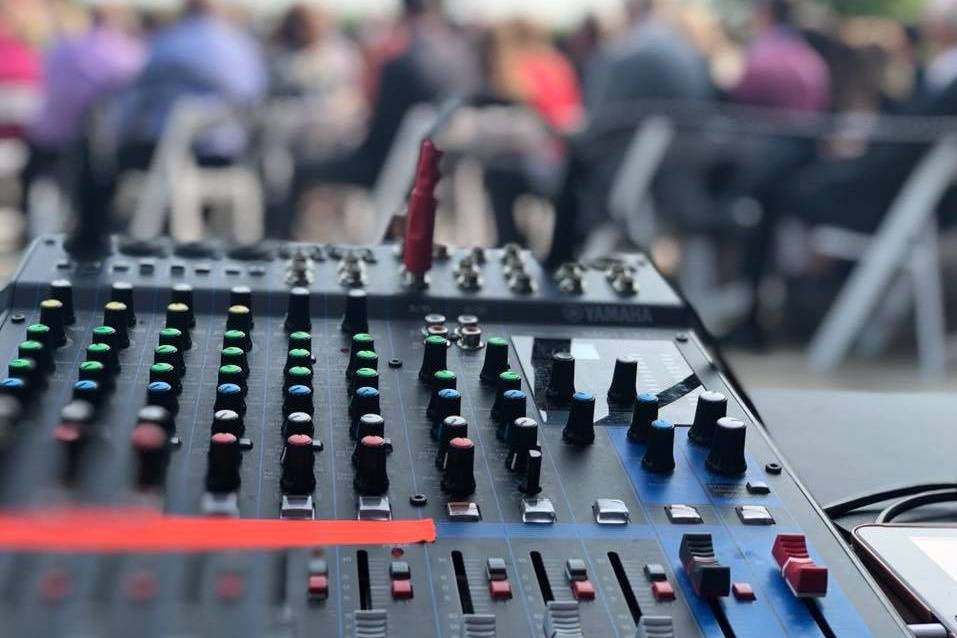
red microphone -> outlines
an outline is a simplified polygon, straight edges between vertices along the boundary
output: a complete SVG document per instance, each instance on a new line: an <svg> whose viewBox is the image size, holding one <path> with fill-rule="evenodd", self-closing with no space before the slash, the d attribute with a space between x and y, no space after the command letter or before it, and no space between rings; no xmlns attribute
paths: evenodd
<svg viewBox="0 0 957 638"><path fill-rule="evenodd" d="M432 263L434 229L437 204L434 191L440 177L438 165L443 153L436 148L431 139L426 138L422 141L413 187L409 198L407 210L407 221L404 240L403 261L406 272L421 279L430 270Z"/></svg>

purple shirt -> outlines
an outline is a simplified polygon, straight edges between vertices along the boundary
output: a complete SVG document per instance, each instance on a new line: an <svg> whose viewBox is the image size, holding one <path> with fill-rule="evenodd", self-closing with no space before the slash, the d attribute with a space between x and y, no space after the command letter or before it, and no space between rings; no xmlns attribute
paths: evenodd
<svg viewBox="0 0 957 638"><path fill-rule="evenodd" d="M140 71L144 62L144 50L140 43L119 31L100 25L76 37L62 40L53 46L46 55L45 64L44 91L40 112L31 128L30 136L33 141L43 146L56 147L71 143L82 134L90 108L102 97L127 85Z"/></svg>
<svg viewBox="0 0 957 638"><path fill-rule="evenodd" d="M829 71L823 59L798 33L788 29L777 29L760 36L753 42L748 51L744 74L739 83L731 92L732 98L738 102L755 106L802 111L823 111L830 106L831 92Z"/></svg>

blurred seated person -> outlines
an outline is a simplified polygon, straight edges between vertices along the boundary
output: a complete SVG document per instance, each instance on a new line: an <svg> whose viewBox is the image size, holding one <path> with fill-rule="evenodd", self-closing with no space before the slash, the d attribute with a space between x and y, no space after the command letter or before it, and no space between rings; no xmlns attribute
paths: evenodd
<svg viewBox="0 0 957 638"><path fill-rule="evenodd" d="M827 225L870 234L877 230L900 191L930 147L929 142L876 142L862 154L853 158L825 158L813 164L801 173L791 176L782 206L785 211L812 225ZM924 28L934 53L916 98L903 111L904 115L931 117L957 117L957 0L931 0L925 5ZM815 293L826 288L825 283L839 283L846 271L843 266L824 260L816 260L807 274ZM938 207L939 221L944 224L953 224L957 207L957 195L952 188ZM818 302L817 307L827 307Z"/></svg>
<svg viewBox="0 0 957 638"><path fill-rule="evenodd" d="M551 127L560 132L571 132L580 125L582 116L580 89L573 65L550 42L546 33L530 22L516 20L493 27L486 33L482 48L482 63L485 80L485 91L498 100L530 107ZM525 243L514 222L514 206L519 196L528 192L544 196L553 194L562 170L565 153L563 145L557 140L546 140L536 148L516 148L488 163L485 169L485 183L495 216L498 246L510 243Z"/></svg>
<svg viewBox="0 0 957 638"><path fill-rule="evenodd" d="M54 174L62 156L74 150L85 134L91 110L99 101L127 86L141 70L144 60L143 46L130 33L131 17L125 3L118 0L90 1L89 24L86 30L78 34L60 36L46 53L44 61L43 92L39 112L26 133L31 145L30 161L23 174L24 212L31 185L38 176Z"/></svg>
<svg viewBox="0 0 957 638"><path fill-rule="evenodd" d="M779 220L785 206L784 199L794 175L815 158L816 139L794 137L765 137L747 140L739 148L738 167L725 196L725 206L718 212L725 214L730 224L739 221L750 227L740 269L752 288L752 302L744 321L735 331L734 339L745 345L761 347L765 340L759 321L760 306L758 292L773 258L774 241ZM830 70L821 55L807 42L794 23L795 2L791 0L757 0L752 11L753 38L747 50L743 73L737 84L729 90L729 99L740 104L768 109L776 109L799 119L803 113L826 111L831 104L831 83Z"/></svg>
<svg viewBox="0 0 957 638"><path fill-rule="evenodd" d="M18 34L16 25L12 23L10 17L0 12L0 138L21 137L27 124L33 117L39 104L42 69L40 55L27 43Z"/></svg>
<svg viewBox="0 0 957 638"><path fill-rule="evenodd" d="M556 229L547 263L552 269L572 257L576 246L596 224L607 218L607 199L632 136L626 133L600 139L601 153L590 152L586 146L591 130L600 130L607 117L621 116L621 109L647 101L698 104L713 100L714 92L706 59L686 35L663 12L664 7L652 0L628 0L628 30L597 52L588 68L584 90L587 124L569 164L556 204ZM682 156L672 155L655 180L656 195L678 215L691 216L702 207L701 181Z"/></svg>
<svg viewBox="0 0 957 638"><path fill-rule="evenodd" d="M359 118L364 110L364 99L361 82L363 67L361 53L356 45L336 30L330 18L316 7L304 4L295 4L287 11L274 37L274 49L270 62L271 94L280 97L296 97L307 98L311 106L319 110L332 121L346 122Z"/></svg>
<svg viewBox="0 0 957 638"><path fill-rule="evenodd" d="M441 0L403 0L402 30L406 35L403 48L384 63L380 73L371 112L369 129L363 141L355 150L343 155L313 159L307 158L298 164L287 201L269 213L266 232L275 237L289 238L299 200L310 187L320 184L347 184L370 188L375 183L407 113L415 106L421 104L438 104L449 97L472 94L477 86L478 71L474 54L466 37L452 28L441 12Z"/></svg>
<svg viewBox="0 0 957 638"><path fill-rule="evenodd" d="M144 69L128 91L120 97L118 108L118 150L114 170L105 175L96 167L91 166L90 187L81 205L96 210L109 210L114 194L117 176L125 170L148 168L157 144L166 130L177 102L183 98L199 98L212 106L241 111L256 106L264 96L266 88L265 66L257 43L251 36L221 16L215 0L187 0L181 17L171 25L159 30L151 40ZM247 127L238 117L207 129L197 139L193 152L200 164L221 166L231 164L246 151L249 137Z"/></svg>
<svg viewBox="0 0 957 638"><path fill-rule="evenodd" d="M874 232L902 187L930 146L926 143L885 143L873 143L866 153L854 159L825 161L810 167L801 178L789 202L793 211L811 222L838 226L866 233ZM933 117L957 117L957 0L929 0L925 5L923 27L933 52L915 99L904 111L903 115ZM941 212L954 210L952 192L940 208ZM952 222L954 216L951 212L943 221Z"/></svg>

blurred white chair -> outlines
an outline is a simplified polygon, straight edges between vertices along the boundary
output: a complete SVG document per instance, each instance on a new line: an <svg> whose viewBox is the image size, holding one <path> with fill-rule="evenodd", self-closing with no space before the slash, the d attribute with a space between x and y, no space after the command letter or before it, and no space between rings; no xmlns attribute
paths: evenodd
<svg viewBox="0 0 957 638"><path fill-rule="evenodd" d="M235 115L227 109L200 99L184 98L175 105L166 129L159 143L137 207L130 221L129 232L134 238L154 238L162 232L168 216L170 235L178 241L196 241L206 236L203 214L203 205L226 206L231 214L230 225L232 239L241 243L250 243L260 240L264 233L264 213L261 181L255 170L241 164L222 167L206 167L199 164L193 155L193 145L198 135L210 127Z"/></svg>
<svg viewBox="0 0 957 638"><path fill-rule="evenodd" d="M913 302L919 360L922 372L935 376L946 368L946 348L947 342L935 212L944 194L957 178L957 135L951 134L944 137L928 152L906 182L874 236L869 236L831 228L817 229L812 236L812 243L817 252L858 263L812 340L808 353L810 365L817 370L832 370L841 362L865 330L875 324L875 318L887 320L877 324L879 329L887 330L879 324L898 320Z"/></svg>

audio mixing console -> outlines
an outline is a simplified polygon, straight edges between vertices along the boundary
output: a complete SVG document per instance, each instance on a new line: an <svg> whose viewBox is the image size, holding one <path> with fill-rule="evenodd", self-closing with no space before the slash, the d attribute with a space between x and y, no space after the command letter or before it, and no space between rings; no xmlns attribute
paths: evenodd
<svg viewBox="0 0 957 638"><path fill-rule="evenodd" d="M214 244L113 243L98 259L74 260L57 236L36 241L4 294L0 346L8 368L0 386L2 452L0 546L0 634L7 636L212 636L499 637L906 636L906 629L815 506L720 367L686 305L641 255L568 266L548 275L523 250L437 249L427 276L409 277L394 246L359 247L287 244L230 250ZM163 548L130 537L92 553L84 544L97 522L60 529L60 543L29 545L67 506L111 509L117 529L149 510L214 522L195 552L187 529L155 520ZM317 530L313 541L286 548L236 550L248 519L270 519L301 530L339 520L354 537L335 543ZM33 532L14 539L15 522L40 508ZM411 544L400 533L410 521L434 532ZM360 544L370 528L378 541Z"/></svg>

